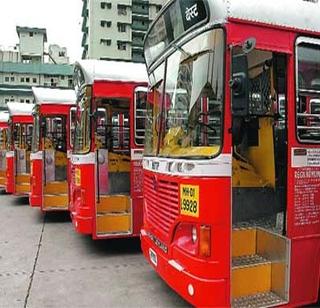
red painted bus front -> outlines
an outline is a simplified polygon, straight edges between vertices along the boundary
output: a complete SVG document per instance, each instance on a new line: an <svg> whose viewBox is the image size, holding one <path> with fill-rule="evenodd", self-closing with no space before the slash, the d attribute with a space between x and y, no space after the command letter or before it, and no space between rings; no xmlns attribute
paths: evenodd
<svg viewBox="0 0 320 308"><path fill-rule="evenodd" d="M198 307L244 307L301 306L316 302L319 293L320 263L319 158L319 92L318 87L319 65L320 27L311 32L294 30L290 27L270 25L251 21L266 17L254 8L253 1L245 4L247 14L257 14L258 18L249 20L243 9L230 0L228 14L235 14L220 25L218 17L225 5L215 1L170 1L151 27L145 41L145 56L148 68L151 93L148 97L144 159L144 223L141 232L141 245L145 258L170 287L191 304ZM176 13L181 19L181 29L171 20ZM304 6L297 1L291 5ZM164 27L166 32L157 35ZM245 13L236 18L238 12ZM213 22L206 23L212 16ZM265 2L264 9L270 9Z"/></svg>
<svg viewBox="0 0 320 308"><path fill-rule="evenodd" d="M139 236L142 220L143 211L142 206L142 165L142 143L137 144L136 130L132 129L136 126L134 114L135 110L134 100L137 95L136 89L146 84L141 82L107 81L93 81L93 85L83 88L82 99L78 100L75 145L71 160L72 167L70 211L75 230L82 234L90 234L95 239ZM86 117L85 110L89 105L91 115L87 115L90 120L90 134L76 137L84 133L79 125L85 126ZM147 94L144 89L143 95Z"/></svg>

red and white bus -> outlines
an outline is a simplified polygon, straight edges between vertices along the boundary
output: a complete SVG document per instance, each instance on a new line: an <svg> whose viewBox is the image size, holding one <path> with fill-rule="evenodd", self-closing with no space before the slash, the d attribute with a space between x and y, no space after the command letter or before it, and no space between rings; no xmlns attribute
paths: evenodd
<svg viewBox="0 0 320 308"><path fill-rule="evenodd" d="M149 29L145 41L145 54L151 91L147 104L144 160L144 223L141 233L141 242L144 255L156 271L178 294L195 306L223 306L248 307L299 306L318 301L320 266L320 135L319 114L316 109L320 94L320 6L318 1L294 0L245 1L199 0L170 0L163 8ZM302 121L306 115L309 121Z"/></svg>
<svg viewBox="0 0 320 308"><path fill-rule="evenodd" d="M93 239L139 236L142 220L143 209L142 194L142 158L144 138L144 125L147 87L147 75L145 65L125 62L85 60L75 64L75 84L77 96L77 105L75 131L75 142L71 160L72 168L70 212L76 231L83 234L91 234Z"/></svg>
<svg viewBox="0 0 320 308"><path fill-rule="evenodd" d="M68 210L69 204L69 197L68 197L70 177L71 172L69 159L71 154L72 145L71 141L74 133L72 121L75 116L75 104L76 98L74 90L34 87L32 89L35 100L35 107L33 112L34 120L34 126L32 142L31 165L31 191L29 197L30 205L34 207L40 207L42 211L47 211Z"/></svg>
<svg viewBox="0 0 320 308"><path fill-rule="evenodd" d="M30 158L32 138L33 121L32 112L34 106L33 104L13 102L7 103L9 114L9 128L10 136L8 139L8 145L6 155L7 172L6 187L6 192L15 194L16 195L28 195L30 191Z"/></svg>
<svg viewBox="0 0 320 308"><path fill-rule="evenodd" d="M0 114L0 188L5 188L6 184L6 159L7 145L8 131L8 127L9 113L6 111L1 111Z"/></svg>

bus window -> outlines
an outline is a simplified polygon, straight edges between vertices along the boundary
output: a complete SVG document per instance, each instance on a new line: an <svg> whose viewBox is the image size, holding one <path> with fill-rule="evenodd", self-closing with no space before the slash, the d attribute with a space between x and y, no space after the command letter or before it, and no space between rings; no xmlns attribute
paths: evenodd
<svg viewBox="0 0 320 308"><path fill-rule="evenodd" d="M144 143L145 135L145 127L146 111L146 107L147 95L146 88L138 87L135 91L135 141L136 145L141 145L141 147Z"/></svg>
<svg viewBox="0 0 320 308"><path fill-rule="evenodd" d="M320 143L320 65L320 45L300 41L297 45L297 101L296 115L297 121L297 136L300 142L305 142Z"/></svg>
<svg viewBox="0 0 320 308"><path fill-rule="evenodd" d="M80 100L76 114L76 120L77 124L74 126L76 127L75 134L74 149L75 153L80 154L84 154L89 152L90 148L90 142L91 138L90 131L90 108L89 99L84 93L82 94L84 95L80 96Z"/></svg>
<svg viewBox="0 0 320 308"><path fill-rule="evenodd" d="M76 107L72 107L70 110L70 117L69 122L70 120L69 128L69 132L70 144L71 148L73 147L74 143L74 134L75 130L76 114Z"/></svg>
<svg viewBox="0 0 320 308"><path fill-rule="evenodd" d="M34 116L34 125L32 141L32 149L31 149L33 153L38 152L40 149L40 118L38 113L37 112Z"/></svg>

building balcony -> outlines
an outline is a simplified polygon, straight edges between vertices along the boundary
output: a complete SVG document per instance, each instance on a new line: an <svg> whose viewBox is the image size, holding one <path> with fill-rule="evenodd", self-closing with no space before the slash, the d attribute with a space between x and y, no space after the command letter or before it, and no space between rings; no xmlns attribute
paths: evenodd
<svg viewBox="0 0 320 308"><path fill-rule="evenodd" d="M135 22L133 19L132 26L132 31L142 31L146 32L148 30L149 26L149 22Z"/></svg>
<svg viewBox="0 0 320 308"><path fill-rule="evenodd" d="M133 4L132 7L132 13L133 15L137 14L140 15L144 15L148 16L149 14L149 7L146 5L137 5Z"/></svg>
<svg viewBox="0 0 320 308"><path fill-rule="evenodd" d="M87 10L88 5L87 0L83 0L82 14L80 15L83 17L88 17L88 8Z"/></svg>
<svg viewBox="0 0 320 308"><path fill-rule="evenodd" d="M83 33L83 35L81 45L83 48L86 44L87 36L87 33Z"/></svg>
<svg viewBox="0 0 320 308"><path fill-rule="evenodd" d="M83 20L82 25L82 29L81 27L82 32L88 33L87 20L88 22L87 17L84 17Z"/></svg>

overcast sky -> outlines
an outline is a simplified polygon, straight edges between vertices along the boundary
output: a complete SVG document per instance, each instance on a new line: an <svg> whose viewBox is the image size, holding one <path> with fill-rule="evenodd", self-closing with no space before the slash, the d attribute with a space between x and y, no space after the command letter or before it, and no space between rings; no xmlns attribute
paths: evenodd
<svg viewBox="0 0 320 308"><path fill-rule="evenodd" d="M16 26L38 27L47 29L48 44L56 44L67 48L69 57L72 62L81 58L82 51L81 44L82 35L81 34L81 20L82 0L0 0L0 45L5 47L14 46L18 43L18 37L16 31Z"/></svg>

